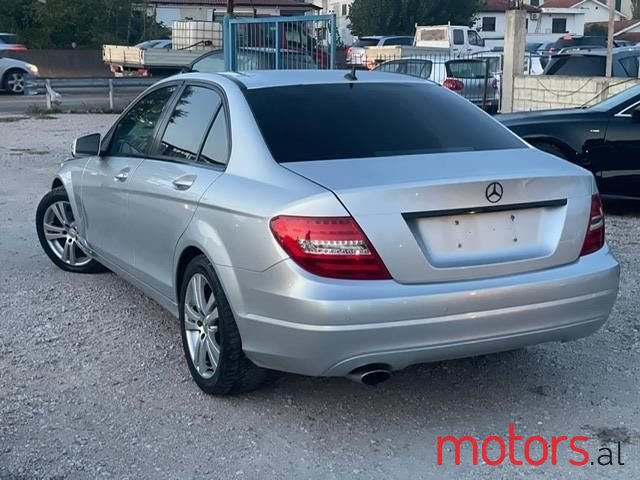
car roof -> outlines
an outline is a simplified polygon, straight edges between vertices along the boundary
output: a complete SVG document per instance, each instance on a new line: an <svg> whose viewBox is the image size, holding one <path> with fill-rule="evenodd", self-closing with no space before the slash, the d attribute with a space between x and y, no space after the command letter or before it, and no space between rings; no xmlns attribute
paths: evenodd
<svg viewBox="0 0 640 480"><path fill-rule="evenodd" d="M569 50L553 56L565 56L606 56L607 49L603 47L601 48L595 48L588 50ZM636 55L640 54L640 47L625 47L616 47L612 49L612 55L622 55L626 53L630 55Z"/></svg>
<svg viewBox="0 0 640 480"><path fill-rule="evenodd" d="M263 71L239 72L225 72L217 74L210 74L202 73L178 75L170 78L175 79L185 75L189 75L189 78L195 78L205 80L215 80L221 76L231 79L237 84L241 84L243 88L251 89L303 85L312 85L346 83L431 83L417 78L376 71L356 71L356 81L347 79L346 75L352 72L348 70L265 70Z"/></svg>

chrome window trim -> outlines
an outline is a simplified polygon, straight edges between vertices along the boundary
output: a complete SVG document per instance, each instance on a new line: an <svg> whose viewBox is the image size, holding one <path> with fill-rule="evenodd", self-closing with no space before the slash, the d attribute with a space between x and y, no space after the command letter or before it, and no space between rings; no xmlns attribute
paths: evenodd
<svg viewBox="0 0 640 480"><path fill-rule="evenodd" d="M640 106L640 100L635 103L627 107L621 111L615 114L614 117L631 118L633 114L629 113L625 113L631 111Z"/></svg>

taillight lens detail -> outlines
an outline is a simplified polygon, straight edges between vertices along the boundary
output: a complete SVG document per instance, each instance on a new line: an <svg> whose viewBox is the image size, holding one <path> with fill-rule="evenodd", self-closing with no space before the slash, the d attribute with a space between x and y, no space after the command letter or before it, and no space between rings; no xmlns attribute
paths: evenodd
<svg viewBox="0 0 640 480"><path fill-rule="evenodd" d="M280 216L271 220L270 227L275 237L285 251L296 263L309 272L323 277L359 280L383 280L392 278L379 256L353 218L349 217L314 217Z"/></svg>
<svg viewBox="0 0 640 480"><path fill-rule="evenodd" d="M605 240L605 219L601 200L599 195L597 194L592 196L590 215L590 219L586 235L581 252L581 256L593 253L599 250L604 246Z"/></svg>
<svg viewBox="0 0 640 480"><path fill-rule="evenodd" d="M444 87L455 92L461 92L464 88L464 84L461 80L451 78L447 78L443 83Z"/></svg>

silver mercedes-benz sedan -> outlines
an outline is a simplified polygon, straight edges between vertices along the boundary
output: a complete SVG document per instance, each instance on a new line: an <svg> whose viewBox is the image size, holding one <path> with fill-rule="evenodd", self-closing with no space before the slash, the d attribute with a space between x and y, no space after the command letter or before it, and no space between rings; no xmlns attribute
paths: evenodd
<svg viewBox="0 0 640 480"><path fill-rule="evenodd" d="M206 393L225 394L257 388L269 369L318 376L348 376L373 385L408 365L513 349L540 342L573 340L596 332L608 318L618 292L619 266L605 243L603 209L590 172L530 147L467 100L428 81L378 72L302 71L274 71L243 74L183 74L159 82L135 100L106 135L92 134L74 141L74 158L64 162L37 211L37 231L44 250L56 265L69 272L92 273L108 268L134 284L180 319L184 351L192 377Z"/></svg>

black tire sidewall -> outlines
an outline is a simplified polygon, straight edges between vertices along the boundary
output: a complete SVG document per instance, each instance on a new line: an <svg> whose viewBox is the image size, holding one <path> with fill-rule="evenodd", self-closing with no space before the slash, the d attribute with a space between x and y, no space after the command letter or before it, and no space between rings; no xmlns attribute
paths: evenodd
<svg viewBox="0 0 640 480"><path fill-rule="evenodd" d="M229 343L229 334L237 333L234 319L225 296L212 265L205 256L201 255L191 260L186 269L181 286L179 308L179 320L184 353L191 375L200 388L207 393L224 395L230 392L233 386L224 381L225 373L231 370L235 371L239 369L239 365L233 363L240 361L243 353L235 350L242 347ZM197 371L190 356L184 320L184 308L187 288L192 277L198 273L203 274L206 278L214 293L217 305L219 318L218 322L220 355L217 368L213 376L208 379L203 378ZM230 330L236 330L236 332L230 332Z"/></svg>
<svg viewBox="0 0 640 480"><path fill-rule="evenodd" d="M88 264L79 267L69 265L62 261L51 249L46 239L44 229L44 216L47 209L52 203L63 201L70 201L64 187L58 187L47 193L41 200L37 208L36 215L36 230L41 246L48 257L56 266L65 271L76 273L98 273L106 270L103 266L95 260L92 259Z"/></svg>

